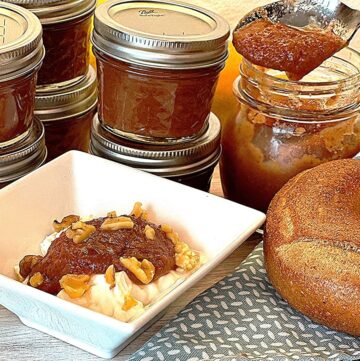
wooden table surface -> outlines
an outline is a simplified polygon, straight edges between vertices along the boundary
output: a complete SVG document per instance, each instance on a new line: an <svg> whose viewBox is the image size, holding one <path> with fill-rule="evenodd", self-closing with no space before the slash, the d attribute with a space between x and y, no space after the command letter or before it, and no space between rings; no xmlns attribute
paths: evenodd
<svg viewBox="0 0 360 361"><path fill-rule="evenodd" d="M79 360L83 361L92 360L102 360L97 357L59 340L23 325L17 317L0 305L0 361L43 361L54 360L58 361L67 360ZM164 316L136 339L117 355L114 359L118 361L125 360L138 349L152 336L157 332L192 300L199 294L230 273L241 263L261 240L260 236L256 234L252 236L243 244L226 260L209 274L194 287L181 296L175 303L168 307ZM212 184L211 192L222 197L221 183L218 169L216 169Z"/></svg>

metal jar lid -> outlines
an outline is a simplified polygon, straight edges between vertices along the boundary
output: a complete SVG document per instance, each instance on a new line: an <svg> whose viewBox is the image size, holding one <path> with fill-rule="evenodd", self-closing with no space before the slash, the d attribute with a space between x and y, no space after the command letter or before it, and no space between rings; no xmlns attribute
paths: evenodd
<svg viewBox="0 0 360 361"><path fill-rule="evenodd" d="M178 176L195 173L203 170L213 165L218 161L221 152L220 139L221 124L219 120L212 112L209 119L209 125L204 134L197 139L184 144L171 146L157 145L152 146L145 144L132 142L115 136L107 131L100 123L97 115L94 117L91 134L90 153L105 158L164 177Z"/></svg>
<svg viewBox="0 0 360 361"><path fill-rule="evenodd" d="M41 122L35 119L32 127L27 138L17 144L13 144L12 146L0 149L0 184L15 180L33 171L44 163L47 156L47 150L45 145L44 132L44 127Z"/></svg>
<svg viewBox="0 0 360 361"><path fill-rule="evenodd" d="M93 67L90 66L88 71L84 78L79 82L69 87L65 87L54 85L37 88L35 102L35 114L37 118L44 122L61 120L79 116L93 109L97 103L97 89L96 72Z"/></svg>
<svg viewBox="0 0 360 361"><path fill-rule="evenodd" d="M228 53L227 40L229 36L229 25L223 18L216 14L200 7L175 1L159 0L109 0L97 8L95 12L94 29L92 36L92 41L95 49L111 57L134 64L159 68L165 68L169 67L181 69L188 69L206 67L224 63Z"/></svg>
<svg viewBox="0 0 360 361"><path fill-rule="evenodd" d="M44 50L42 40L42 28L39 19L33 14L27 10L11 4L0 2L0 82L10 80L25 74L40 65L44 56Z"/></svg>
<svg viewBox="0 0 360 361"><path fill-rule="evenodd" d="M96 0L1 0L6 2L18 5L30 10L39 18L42 24L51 24L73 20L87 15L93 12L96 6Z"/></svg>

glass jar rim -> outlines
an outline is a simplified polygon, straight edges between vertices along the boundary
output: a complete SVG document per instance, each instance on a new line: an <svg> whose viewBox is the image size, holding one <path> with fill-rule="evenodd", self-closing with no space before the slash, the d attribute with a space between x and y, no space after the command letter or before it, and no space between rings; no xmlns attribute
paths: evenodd
<svg viewBox="0 0 360 361"><path fill-rule="evenodd" d="M274 76L266 73L245 59L240 66L240 76L234 81L233 92L239 101L266 115L283 121L308 124L328 123L346 120L358 113L360 109L360 98L359 94L360 84L360 53L354 49L349 47L344 49L350 61L337 55L324 62L315 72L330 71L332 76L334 72L340 79L329 81L292 81ZM353 74L348 74L349 70Z"/></svg>

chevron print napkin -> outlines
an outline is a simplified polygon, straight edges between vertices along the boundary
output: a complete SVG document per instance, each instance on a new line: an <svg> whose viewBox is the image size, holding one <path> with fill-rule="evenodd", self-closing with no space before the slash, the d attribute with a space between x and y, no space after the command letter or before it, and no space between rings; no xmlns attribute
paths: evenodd
<svg viewBox="0 0 360 361"><path fill-rule="evenodd" d="M263 264L263 256L262 245L259 245L249 257L238 267L234 273L200 295L181 312L166 326L129 359L133 361L153 361L157 360L174 361L224 360L229 361L258 360L283 361L287 360L316 361L330 360L347 361L360 359L360 339L336 332L317 324L288 306L275 291L268 281Z"/></svg>

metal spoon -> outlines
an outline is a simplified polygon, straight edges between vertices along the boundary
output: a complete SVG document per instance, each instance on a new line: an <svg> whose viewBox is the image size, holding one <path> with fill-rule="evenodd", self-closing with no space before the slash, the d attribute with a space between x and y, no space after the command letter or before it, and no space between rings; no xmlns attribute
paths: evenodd
<svg viewBox="0 0 360 361"><path fill-rule="evenodd" d="M267 19L273 22L280 22L290 26L300 28L308 26L315 26L325 30L331 28L334 33L349 43L360 26L360 11L352 9L339 0L281 0L255 9L242 18L235 29L236 30L258 19Z"/></svg>

